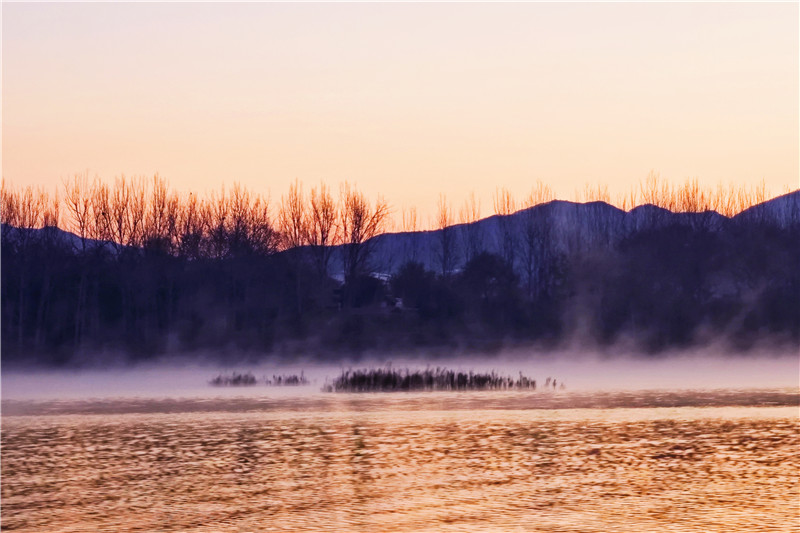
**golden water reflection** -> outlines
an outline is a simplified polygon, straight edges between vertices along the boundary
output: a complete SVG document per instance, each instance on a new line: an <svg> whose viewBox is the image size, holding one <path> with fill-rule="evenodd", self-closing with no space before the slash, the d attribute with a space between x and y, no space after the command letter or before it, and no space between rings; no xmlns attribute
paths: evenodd
<svg viewBox="0 0 800 533"><path fill-rule="evenodd" d="M2 417L2 531L48 532L133 531L249 532L274 531L536 531L559 532L800 531L800 426L796 404L773 407L705 407L523 410L515 409L407 410L403 409L290 411L129 413L115 416L83 414Z"/></svg>

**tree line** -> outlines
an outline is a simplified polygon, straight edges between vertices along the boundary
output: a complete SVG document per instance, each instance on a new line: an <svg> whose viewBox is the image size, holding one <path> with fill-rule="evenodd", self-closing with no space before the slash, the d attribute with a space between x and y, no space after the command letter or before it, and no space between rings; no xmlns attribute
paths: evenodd
<svg viewBox="0 0 800 533"><path fill-rule="evenodd" d="M629 336L648 351L687 345L719 335L745 348L764 338L797 344L800 339L798 226L729 223L722 230L674 223L643 227L616 239L601 230L591 239L578 233L570 246L556 245L561 229L545 209L529 209L553 200L553 192L540 182L520 204L506 189L498 189L494 202L496 222L488 236L474 193L458 211L440 196L433 240L436 269L418 260L414 250L420 240L407 238L403 264L375 278L374 246L390 226L391 208L381 197L371 201L353 185L343 184L336 195L323 183L305 192L297 180L275 204L238 185L203 197L172 192L164 179L117 179L113 186L77 175L55 197L35 188L2 187L2 360L65 363L96 354L120 353L137 360L171 352L230 354L352 353L357 351L429 348L490 350L509 344L555 344L576 336L609 345ZM713 200L695 182L671 189L652 175L640 190L650 203L674 204L691 213L701 213ZM737 210L766 193L759 187L736 194ZM606 223L590 204L579 213L597 227ZM403 211L403 230L418 230L415 210ZM70 238L55 228L61 222L75 236ZM511 217L520 208L528 208L518 217Z"/></svg>
<svg viewBox="0 0 800 533"><path fill-rule="evenodd" d="M23 228L59 227L72 232L83 240L102 241L114 246L156 246L168 248L171 253L217 256L230 252L220 247L222 234L231 231L247 246L273 251L307 245L322 247L361 240L395 228L410 232L428 229L445 229L457 224L468 224L482 219L482 207L473 190L458 209L441 194L434 214L424 226L415 207L404 208L397 223L392 218L392 211L387 201L380 197L372 204L351 184L343 183L335 195L324 182L304 193L302 183L296 180L274 208L269 198L255 194L236 183L228 192L224 187L201 198L195 193L181 194L169 188L166 179L157 175L153 179L117 177L112 185L84 173L65 180L62 189L51 195L41 187L28 186L17 190L2 180L2 224ZM752 185L719 184L716 188L702 186L695 177L676 185L652 171L636 186L612 198L607 186L587 184L572 195L575 202L603 202L628 210L643 205L653 205L674 212L695 213L713 211L729 218L772 197L763 181ZM495 190L491 214L506 215L556 199L552 188L539 180L520 201L507 188L499 187ZM474 238L468 256L475 256Z"/></svg>

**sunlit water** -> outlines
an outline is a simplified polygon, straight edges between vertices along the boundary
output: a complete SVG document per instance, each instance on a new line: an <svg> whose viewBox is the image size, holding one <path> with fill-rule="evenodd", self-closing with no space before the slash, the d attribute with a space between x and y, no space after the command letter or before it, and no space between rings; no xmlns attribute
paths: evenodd
<svg viewBox="0 0 800 533"><path fill-rule="evenodd" d="M195 397L180 399L137 398L86 400L4 400L2 424L2 530L32 532L155 531L208 532L312 531L541 531L545 532L800 531L800 430L797 389L689 391L501 393L320 394L312 388L288 392L263 389L241 397Z"/></svg>

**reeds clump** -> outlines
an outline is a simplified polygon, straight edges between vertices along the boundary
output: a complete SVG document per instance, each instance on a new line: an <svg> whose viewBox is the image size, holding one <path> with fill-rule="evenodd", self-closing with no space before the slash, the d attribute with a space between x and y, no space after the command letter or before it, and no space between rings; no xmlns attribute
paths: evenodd
<svg viewBox="0 0 800 533"><path fill-rule="evenodd" d="M323 387L323 392L377 392L430 391L469 391L492 390L536 390L536 380L528 378L520 372L517 379L492 372L488 373L462 372L438 367L434 369L419 370L373 369L345 370L334 380Z"/></svg>
<svg viewBox="0 0 800 533"><path fill-rule="evenodd" d="M311 382L304 376L304 371L299 375L273 375L271 379L265 376L260 380L257 379L250 371L243 373L235 373L228 375L221 374L210 380L209 384L213 386L250 386L255 385L261 382L267 386L294 386L307 385Z"/></svg>
<svg viewBox="0 0 800 533"><path fill-rule="evenodd" d="M308 385L309 383L308 379L304 376L304 372L302 370L300 375L273 375L271 380L265 377L265 384L268 386L295 386Z"/></svg>
<svg viewBox="0 0 800 533"><path fill-rule="evenodd" d="M230 375L223 375L221 374L209 381L210 384L214 386L249 386L256 385L257 381L254 375L250 372L245 373L243 374L235 372Z"/></svg>

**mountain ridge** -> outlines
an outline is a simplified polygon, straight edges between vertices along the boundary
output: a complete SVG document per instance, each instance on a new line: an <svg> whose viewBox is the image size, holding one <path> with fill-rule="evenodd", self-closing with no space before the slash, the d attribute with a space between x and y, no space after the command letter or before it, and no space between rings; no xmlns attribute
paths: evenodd
<svg viewBox="0 0 800 533"><path fill-rule="evenodd" d="M475 238L474 247L503 256L503 234L511 233L514 246L519 246L518 239L528 231L550 225L548 237L562 250L575 246L590 246L595 243L613 244L644 228L652 229L673 225L681 225L718 231L731 223L767 223L783 228L800 224L800 188L750 207L730 218L715 211L693 212L676 212L651 204L639 205L627 211L602 201L586 202L555 200L522 209L507 215L494 214L473 222L453 224L445 229L435 229L381 233L365 243L372 248L372 273L380 277L389 277L403 264L409 261L419 261L428 270L441 271L441 241L443 230L452 232L453 248L464 248L466 239ZM90 249L109 249L113 252L123 248L110 241L84 240L74 233L55 226L30 229L2 226L2 233L15 232L17 236L26 234L58 240L77 252L85 246ZM332 245L332 277L343 280L343 272L339 267L345 244ZM459 263L465 262L464 250L458 255Z"/></svg>

